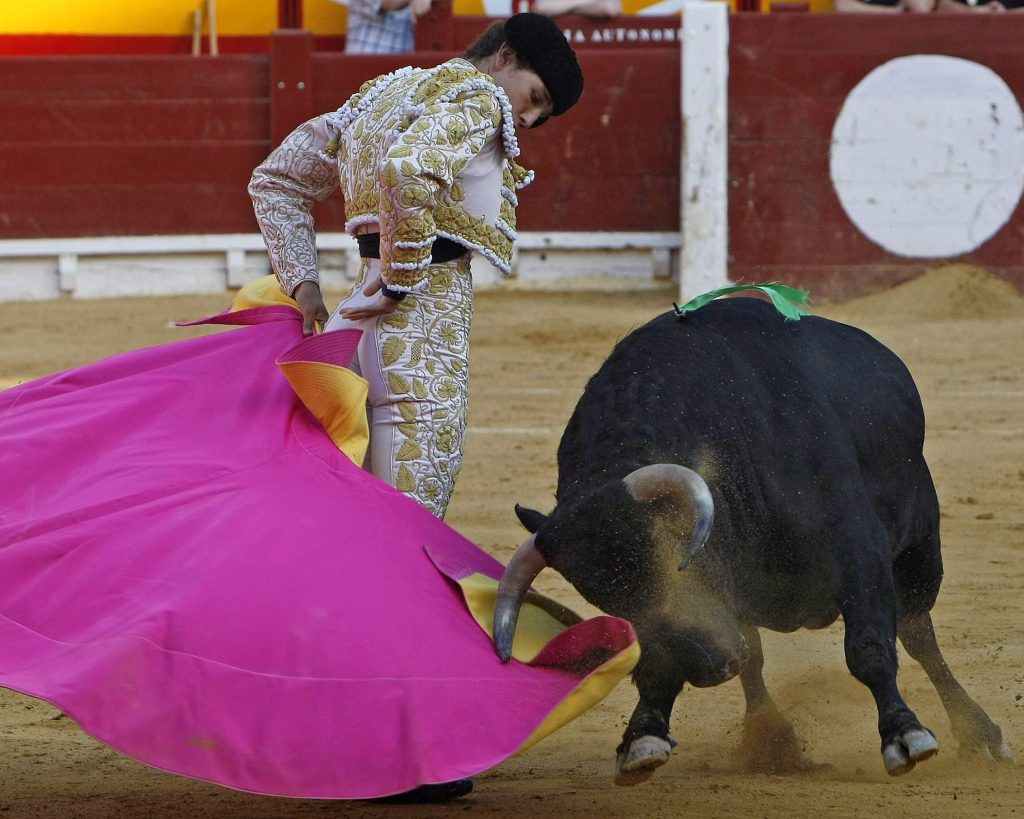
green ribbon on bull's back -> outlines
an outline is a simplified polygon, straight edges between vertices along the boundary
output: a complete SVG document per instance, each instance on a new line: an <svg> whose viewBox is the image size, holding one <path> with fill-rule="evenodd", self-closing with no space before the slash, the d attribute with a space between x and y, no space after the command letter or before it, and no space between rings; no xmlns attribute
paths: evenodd
<svg viewBox="0 0 1024 819"><path fill-rule="evenodd" d="M751 291L761 292L768 296L775 307L787 320L799 320L802 315L810 315L802 306L809 306L809 291L801 290L778 283L762 283L736 285L713 290L691 299L681 306L673 303L678 317L683 318L687 313L695 311L721 296L742 292Z"/></svg>

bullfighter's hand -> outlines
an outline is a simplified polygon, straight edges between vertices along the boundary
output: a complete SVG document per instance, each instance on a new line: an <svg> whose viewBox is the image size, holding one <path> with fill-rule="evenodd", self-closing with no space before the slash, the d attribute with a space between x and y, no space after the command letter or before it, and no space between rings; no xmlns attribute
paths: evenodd
<svg viewBox="0 0 1024 819"><path fill-rule="evenodd" d="M356 321L370 318L374 318L392 313L401 301L384 296L381 292L377 299L367 304L355 307L343 308L340 312L345 319ZM380 292L382 283L379 278L364 287L363 295L370 296Z"/></svg>
<svg viewBox="0 0 1024 819"><path fill-rule="evenodd" d="M322 327L328 319L329 315L323 300L322 294L318 283L313 281L304 281L299 284L293 293L293 297L298 304L303 316L303 336L311 336L315 331L317 323Z"/></svg>

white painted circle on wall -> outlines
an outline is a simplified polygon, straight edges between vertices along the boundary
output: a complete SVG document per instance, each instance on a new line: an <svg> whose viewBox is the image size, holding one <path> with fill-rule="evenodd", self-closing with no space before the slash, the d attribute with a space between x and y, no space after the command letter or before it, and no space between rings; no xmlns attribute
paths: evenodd
<svg viewBox="0 0 1024 819"><path fill-rule="evenodd" d="M833 128L830 167L832 181L846 214L865 235L891 253L909 257L940 258L955 256L975 250L1006 224L1024 193L1024 115L1012 92L999 75L978 63L942 55L917 55L891 60L869 73L848 95Z"/></svg>

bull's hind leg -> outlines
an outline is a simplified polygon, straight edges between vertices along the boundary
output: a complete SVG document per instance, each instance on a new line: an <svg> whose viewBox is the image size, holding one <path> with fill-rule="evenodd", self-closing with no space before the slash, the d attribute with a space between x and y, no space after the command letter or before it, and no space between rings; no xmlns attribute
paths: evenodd
<svg viewBox="0 0 1024 819"><path fill-rule="evenodd" d="M937 642L930 613L942 579L942 565L937 532L900 555L894 564L894 575L900 607L898 635L907 653L922 666L939 695L950 720L952 730L958 741L960 754L977 754L985 758L1006 762L1013 762L1013 753L1004 740L1001 730L966 692L948 667Z"/></svg>
<svg viewBox="0 0 1024 819"><path fill-rule="evenodd" d="M880 526L874 531L866 531L862 523L841 549L837 563L838 585L836 589L836 601L844 618L845 630L844 644L847 664L853 676L869 688L876 703L883 760L888 773L895 776L908 772L916 763L931 757L939 750L933 733L924 727L900 695L897 685L897 666L896 635L897 601L889 549Z"/></svg>
<svg viewBox="0 0 1024 819"><path fill-rule="evenodd" d="M1012 751L1004 740L1001 729L967 693L953 675L943 658L935 636L929 611L901 616L899 624L899 637L907 651L923 668L937 691L949 717L953 732L959 743L960 754L978 754L987 759L1011 763L1014 758Z"/></svg>
<svg viewBox="0 0 1024 819"><path fill-rule="evenodd" d="M763 677L764 655L757 627L742 625L741 632L749 652L749 658L739 674L745 698L746 708L744 720L744 732L740 753L744 770L761 773L782 774L812 770L819 767L804 758L798 740L791 724L780 712L767 690Z"/></svg>

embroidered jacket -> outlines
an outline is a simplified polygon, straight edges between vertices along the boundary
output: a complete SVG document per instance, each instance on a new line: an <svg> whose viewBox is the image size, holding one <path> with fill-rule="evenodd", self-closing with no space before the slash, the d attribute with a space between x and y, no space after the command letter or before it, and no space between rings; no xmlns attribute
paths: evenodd
<svg viewBox="0 0 1024 819"><path fill-rule="evenodd" d="M515 238L516 190L530 183L534 175L514 162L519 153L510 103L499 85L464 59L454 59L431 69L405 68L367 82L339 111L312 119L295 130L254 172L249 188L258 221L283 290L291 294L301 281L317 281L315 237L310 208L341 186L345 201L346 231L354 234L362 225L379 228L382 277L392 290L414 290L423 280L434 240L441 235L483 255L507 276Z"/></svg>

